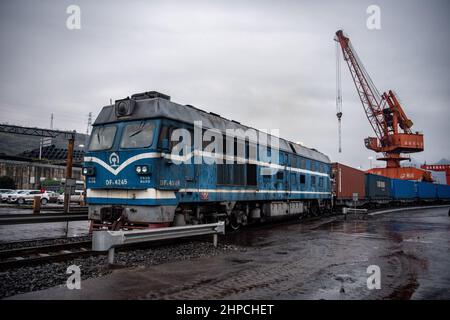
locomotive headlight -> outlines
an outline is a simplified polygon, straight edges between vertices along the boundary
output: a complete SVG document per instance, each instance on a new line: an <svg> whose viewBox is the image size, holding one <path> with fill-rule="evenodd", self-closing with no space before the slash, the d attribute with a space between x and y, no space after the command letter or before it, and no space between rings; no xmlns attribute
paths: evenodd
<svg viewBox="0 0 450 320"><path fill-rule="evenodd" d="M116 117L121 118L119 117L129 116L133 114L133 112L136 102L135 100L128 98L124 99L115 101L115 111Z"/></svg>
<svg viewBox="0 0 450 320"><path fill-rule="evenodd" d="M91 176L95 175L95 168L93 167L83 167L82 172L83 175L87 176Z"/></svg>
<svg viewBox="0 0 450 320"><path fill-rule="evenodd" d="M147 175L151 174L151 166L145 165L139 165L135 167L135 170L138 175Z"/></svg>

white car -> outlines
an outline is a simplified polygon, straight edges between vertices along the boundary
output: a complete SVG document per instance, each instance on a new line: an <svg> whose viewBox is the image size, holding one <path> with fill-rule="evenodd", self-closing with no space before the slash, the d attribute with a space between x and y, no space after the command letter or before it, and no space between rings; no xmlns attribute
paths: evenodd
<svg viewBox="0 0 450 320"><path fill-rule="evenodd" d="M17 191L16 190L4 189L0 189L0 201L2 202L6 202L8 198L8 194L9 195L13 193Z"/></svg>
<svg viewBox="0 0 450 320"><path fill-rule="evenodd" d="M49 202L52 203L56 203L58 199L58 197L61 195L57 192L49 191L47 191L47 193L49 196Z"/></svg>
<svg viewBox="0 0 450 320"><path fill-rule="evenodd" d="M74 202L80 204L83 202L84 202L84 194L83 190L75 190L75 193L70 196L70 202ZM60 204L63 204L64 202L64 194L61 194L58 198L57 202Z"/></svg>
<svg viewBox="0 0 450 320"><path fill-rule="evenodd" d="M45 192L42 192L38 190L29 190L21 192L12 195L11 196L8 201L8 202L13 203L17 202L19 204L23 204L27 202L32 202L34 201L34 197L39 196L41 200L40 200L42 205L46 205L49 201L50 199L49 195Z"/></svg>
<svg viewBox="0 0 450 320"><path fill-rule="evenodd" d="M5 195L6 196L6 200L8 203L12 203L16 202L19 196L33 190L16 190L12 192Z"/></svg>

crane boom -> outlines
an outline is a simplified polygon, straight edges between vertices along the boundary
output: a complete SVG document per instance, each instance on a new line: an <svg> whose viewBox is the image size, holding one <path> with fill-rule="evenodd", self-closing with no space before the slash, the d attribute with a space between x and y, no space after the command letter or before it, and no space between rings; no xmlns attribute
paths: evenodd
<svg viewBox="0 0 450 320"><path fill-rule="evenodd" d="M351 75L355 84L358 94L365 111L367 117L378 139L381 140L386 131L384 120L383 111L382 100L370 77L365 70L351 45L349 38L345 37L342 30L339 30L336 34L337 40L341 46L344 60L346 61Z"/></svg>
<svg viewBox="0 0 450 320"><path fill-rule="evenodd" d="M422 170L414 168L402 168L400 162L410 158L400 155L403 153L409 154L415 152L420 152L424 150L423 135L418 133L413 133L411 129L413 123L406 115L402 107L396 94L391 90L380 94L351 44L349 37L345 36L342 30L337 30L335 39L340 45L344 60L347 64L361 102L368 120L375 133L376 137L369 137L365 139L365 146L370 149L376 152L381 152L385 155L377 160L387 161L385 170L377 171L377 173L391 177L403 179L420 179L431 180L431 174Z"/></svg>

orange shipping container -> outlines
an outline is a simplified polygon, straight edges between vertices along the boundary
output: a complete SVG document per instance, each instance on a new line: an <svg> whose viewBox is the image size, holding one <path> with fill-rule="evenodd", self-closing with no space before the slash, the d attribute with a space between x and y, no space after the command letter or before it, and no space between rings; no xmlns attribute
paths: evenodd
<svg viewBox="0 0 450 320"><path fill-rule="evenodd" d="M334 179L333 188L333 192L337 200L352 200L353 194L358 192L358 199L360 200L365 198L365 172L339 163L332 163L332 171Z"/></svg>

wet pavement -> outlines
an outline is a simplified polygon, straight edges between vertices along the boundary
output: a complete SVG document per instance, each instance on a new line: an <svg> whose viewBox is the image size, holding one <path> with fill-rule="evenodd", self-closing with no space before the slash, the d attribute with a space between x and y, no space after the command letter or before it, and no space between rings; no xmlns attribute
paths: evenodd
<svg viewBox="0 0 450 320"><path fill-rule="evenodd" d="M63 286L11 297L15 299L450 299L450 220L448 207L407 211L369 216L350 214L345 221L342 216L299 222L282 223L248 228L218 241L239 245L237 250L216 256L135 268L118 268L107 276L82 281L81 290L70 290ZM367 280L370 275L367 271L369 266L379 267L381 272L380 289L368 289Z"/></svg>

